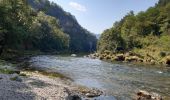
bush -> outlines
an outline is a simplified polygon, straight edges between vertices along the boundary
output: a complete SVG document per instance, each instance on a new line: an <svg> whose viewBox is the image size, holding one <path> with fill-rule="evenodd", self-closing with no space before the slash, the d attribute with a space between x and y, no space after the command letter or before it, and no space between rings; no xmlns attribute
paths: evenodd
<svg viewBox="0 0 170 100"><path fill-rule="evenodd" d="M166 56L166 52L161 51L159 55L162 57L165 57Z"/></svg>

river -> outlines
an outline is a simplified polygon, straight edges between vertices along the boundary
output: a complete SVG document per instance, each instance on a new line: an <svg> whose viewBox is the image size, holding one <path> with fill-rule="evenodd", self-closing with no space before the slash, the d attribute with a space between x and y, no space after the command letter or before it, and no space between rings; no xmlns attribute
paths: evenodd
<svg viewBox="0 0 170 100"><path fill-rule="evenodd" d="M93 59L81 57L58 56L57 56L44 55L40 56L32 57L29 61L30 65L35 67L51 69L51 70L59 72L73 79L75 83L89 87L97 88L102 90L106 92L106 96L102 96L101 95L100 100L131 100L138 90L145 90L151 92L155 92L165 97L170 97L170 69L166 67L146 65L139 65L123 63L111 63L102 61L97 59Z"/></svg>

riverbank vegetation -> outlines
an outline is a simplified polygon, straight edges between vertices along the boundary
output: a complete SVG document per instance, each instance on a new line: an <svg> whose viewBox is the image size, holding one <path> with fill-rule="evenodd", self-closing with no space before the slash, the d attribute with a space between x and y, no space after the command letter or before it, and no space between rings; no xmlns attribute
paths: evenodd
<svg viewBox="0 0 170 100"><path fill-rule="evenodd" d="M162 63L169 64L170 54L170 5L170 1L168 0L159 0L159 2L153 7L148 8L146 11L139 12L138 14L134 14L133 10L130 12L119 21L115 22L112 28L105 30L102 34L98 42L98 48L97 46L98 51L101 55L101 59L107 58L106 59L118 60L119 56L121 59L121 61L126 61L130 60L130 61L139 59L139 61L150 63L158 63L156 64Z"/></svg>
<svg viewBox="0 0 170 100"><path fill-rule="evenodd" d="M30 51L43 52L91 52L95 50L96 48L96 42L97 40L95 36L91 33L80 26L74 17L66 12L60 7L57 4L49 2L48 0L1 0L0 3L0 15L1 13L0 20L0 54L11 53L14 55ZM57 16L55 16L48 14L47 10L52 11L50 10L56 11L60 11L60 13L54 14ZM41 4L41 8L38 9L38 8ZM60 19L61 17L66 19Z"/></svg>

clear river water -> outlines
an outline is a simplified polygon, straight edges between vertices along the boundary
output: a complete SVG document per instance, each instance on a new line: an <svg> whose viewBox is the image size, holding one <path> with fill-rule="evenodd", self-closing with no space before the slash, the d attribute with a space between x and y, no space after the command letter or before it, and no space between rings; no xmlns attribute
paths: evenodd
<svg viewBox="0 0 170 100"><path fill-rule="evenodd" d="M99 96L100 100L131 100L138 90L145 90L151 92L155 92L165 97L170 99L170 68L161 66L141 65L130 64L124 63L113 63L102 61L97 59L93 59L81 57L58 56L57 56L44 55L40 56L32 57L29 62L33 66L50 69L61 73L73 79L75 83L89 87L96 88L100 89L106 92L106 96Z"/></svg>

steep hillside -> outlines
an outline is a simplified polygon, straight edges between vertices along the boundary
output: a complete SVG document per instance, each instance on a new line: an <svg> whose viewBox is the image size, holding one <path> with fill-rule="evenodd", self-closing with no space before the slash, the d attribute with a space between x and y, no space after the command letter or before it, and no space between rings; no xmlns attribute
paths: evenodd
<svg viewBox="0 0 170 100"><path fill-rule="evenodd" d="M141 55L142 59L146 57L146 59L144 60L150 59L147 61L152 61L161 62L163 58L169 55L170 55L170 0L159 0L159 1L154 7L150 7L147 11L143 12L139 12L136 16L132 11L127 14L124 18L119 21L114 23L113 27L110 29L105 30L101 36L99 41L98 44L98 51L101 53L110 51L112 53L125 53L130 51L139 55Z"/></svg>
<svg viewBox="0 0 170 100"><path fill-rule="evenodd" d="M47 0L27 0L30 5L37 11L42 11L48 15L52 16L59 20L59 23L62 28L62 30L70 36L70 50L74 52L82 52L80 51L87 52L96 50L96 42L97 40L95 36L91 33L85 29L81 27L77 21L74 16L69 13L64 11L61 7L54 3L51 3Z"/></svg>
<svg viewBox="0 0 170 100"><path fill-rule="evenodd" d="M61 29L57 19L53 17L47 15L42 12L35 12L32 8L28 6L26 0L14 0L16 1L10 0L4 0L0 1L0 14L1 12L0 21L0 53L5 52L13 52L13 54L16 54L16 51L23 52L28 50L29 51L41 51L45 52L54 51L63 51L68 49L69 45L69 36L65 33Z"/></svg>

